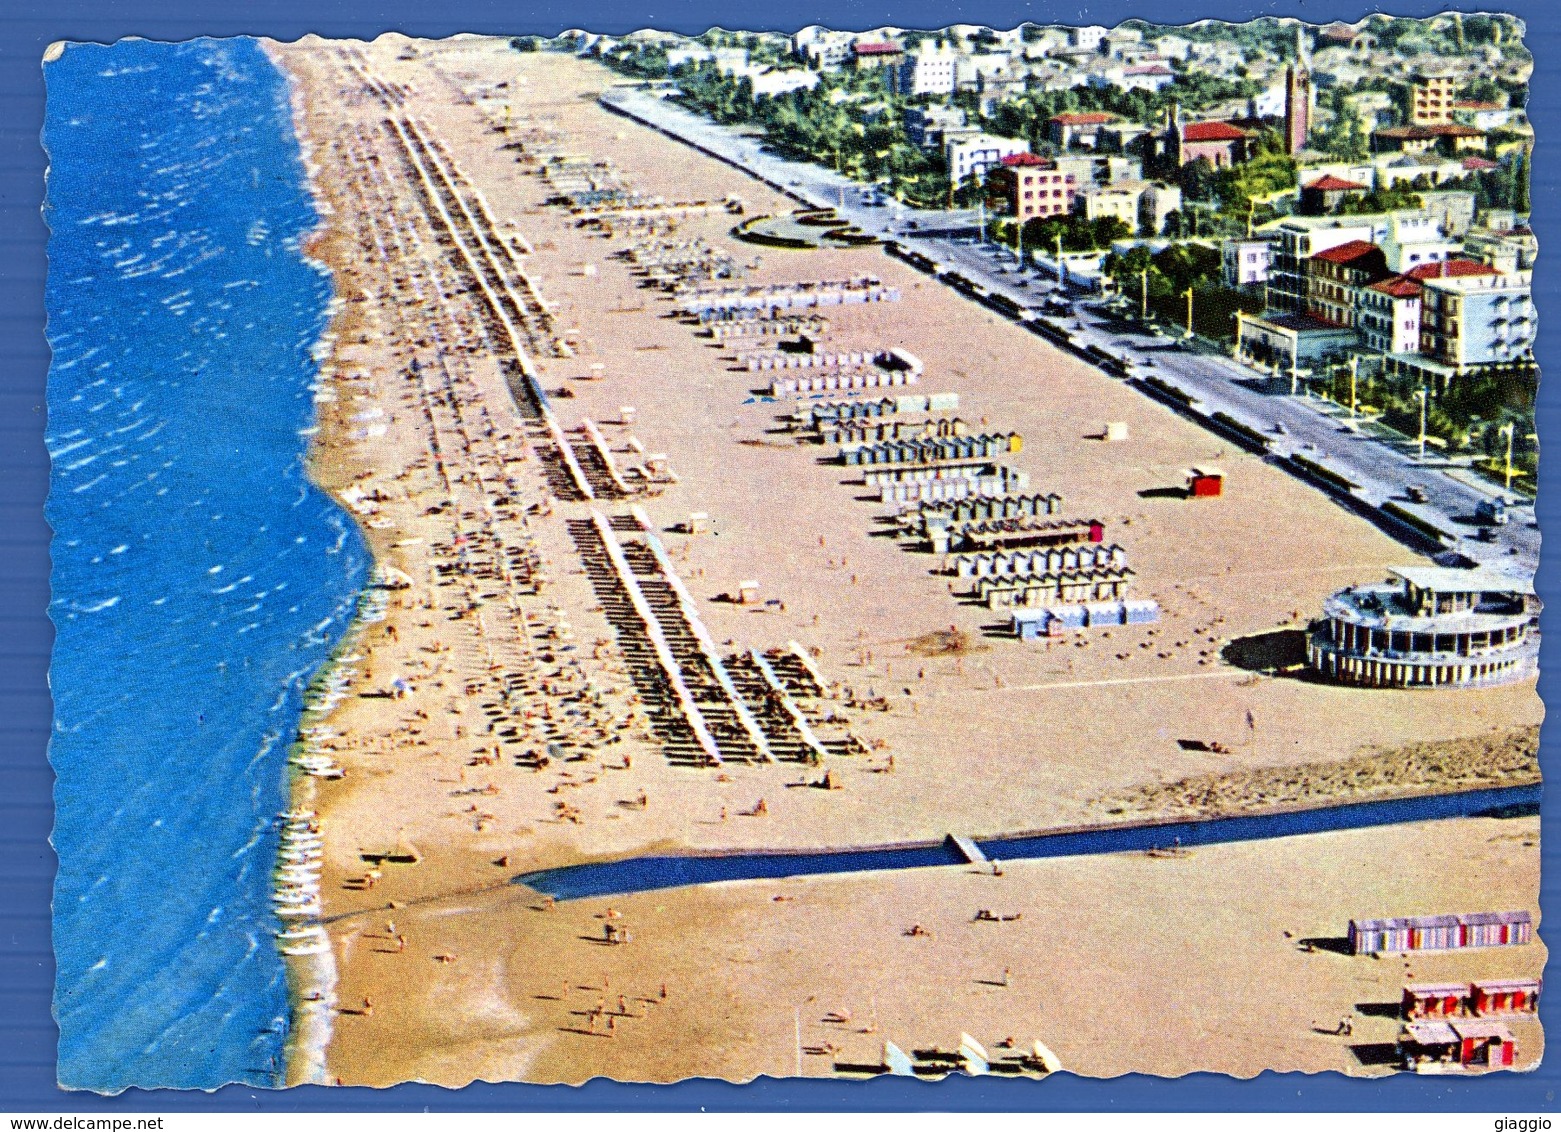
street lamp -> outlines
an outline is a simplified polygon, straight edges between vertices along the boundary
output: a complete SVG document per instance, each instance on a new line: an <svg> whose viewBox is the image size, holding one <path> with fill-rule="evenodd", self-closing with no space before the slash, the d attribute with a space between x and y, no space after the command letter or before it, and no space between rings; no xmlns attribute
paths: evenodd
<svg viewBox="0 0 1561 1132"><path fill-rule="evenodd" d="M1066 266L1063 259L1062 246L1062 234L1060 230L1055 234L1056 254L1056 260L1058 268L1058 280L1060 289L1066 290Z"/></svg>
<svg viewBox="0 0 1561 1132"><path fill-rule="evenodd" d="M1350 381L1350 418L1352 426L1356 420L1358 403L1357 394L1358 369L1359 356L1352 354L1349 359Z"/></svg>
<svg viewBox="0 0 1561 1132"><path fill-rule="evenodd" d="M1141 322L1147 322L1147 277L1150 269L1146 268L1140 272L1141 289Z"/></svg>
<svg viewBox="0 0 1561 1132"><path fill-rule="evenodd" d="M1513 449L1515 429L1515 424L1509 423L1499 428L1498 435L1505 435L1506 441L1504 479L1506 491L1510 492L1513 475Z"/></svg>
<svg viewBox="0 0 1561 1132"><path fill-rule="evenodd" d="M1193 311L1194 291L1190 285L1184 293L1187 300L1186 329L1184 337L1189 339L1194 336L1193 321Z"/></svg>
<svg viewBox="0 0 1561 1132"><path fill-rule="evenodd" d="M1424 464L1426 440L1426 422L1428 395L1428 389L1423 386L1414 392L1414 396L1420 405L1420 420L1418 441L1419 453L1419 462Z"/></svg>

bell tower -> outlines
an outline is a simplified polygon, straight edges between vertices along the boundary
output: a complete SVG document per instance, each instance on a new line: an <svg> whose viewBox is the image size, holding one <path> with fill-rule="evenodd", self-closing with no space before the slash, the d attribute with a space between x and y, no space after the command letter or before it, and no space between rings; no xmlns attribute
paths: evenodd
<svg viewBox="0 0 1561 1132"><path fill-rule="evenodd" d="M1286 153L1292 155L1306 148L1309 137L1312 100L1312 82L1308 64L1305 36L1305 25L1298 22L1296 27L1295 62L1286 68L1284 144Z"/></svg>

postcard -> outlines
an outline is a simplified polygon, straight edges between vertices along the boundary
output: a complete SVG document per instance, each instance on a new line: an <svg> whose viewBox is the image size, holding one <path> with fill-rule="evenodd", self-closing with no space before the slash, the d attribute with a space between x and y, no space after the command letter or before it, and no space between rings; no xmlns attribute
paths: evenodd
<svg viewBox="0 0 1561 1132"><path fill-rule="evenodd" d="M1539 731L1534 312L1525 29L1507 14L1416 19L1042 26L417 39L59 43L46 54L55 727L59 1082L66 1088L439 1084L788 1078L1086 1075L1504 1073L1540 1062Z"/></svg>

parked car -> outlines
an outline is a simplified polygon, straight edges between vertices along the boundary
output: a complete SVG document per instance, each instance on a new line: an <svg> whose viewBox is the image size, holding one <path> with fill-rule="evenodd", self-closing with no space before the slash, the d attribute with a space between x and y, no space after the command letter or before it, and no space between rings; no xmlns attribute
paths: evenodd
<svg viewBox="0 0 1561 1132"><path fill-rule="evenodd" d="M1509 519L1506 501L1499 498L1494 500L1481 500L1476 507L1476 517L1481 523L1495 526L1506 525Z"/></svg>
<svg viewBox="0 0 1561 1132"><path fill-rule="evenodd" d="M1419 503L1424 503L1428 501L1428 492L1424 486L1416 484L1410 486L1405 489L1405 496L1410 502Z"/></svg>

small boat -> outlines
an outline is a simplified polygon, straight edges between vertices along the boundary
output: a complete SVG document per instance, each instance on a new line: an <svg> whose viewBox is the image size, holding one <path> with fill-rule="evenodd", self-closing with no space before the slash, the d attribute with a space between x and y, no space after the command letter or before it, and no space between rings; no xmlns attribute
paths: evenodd
<svg viewBox="0 0 1561 1132"><path fill-rule="evenodd" d="M281 953L288 956L301 956L325 953L330 950L330 944L328 939L322 938L310 942L292 945L285 945L280 948Z"/></svg>
<svg viewBox="0 0 1561 1132"><path fill-rule="evenodd" d="M326 779L339 779L345 776L345 770L326 757L307 755L293 760L295 765L306 774L314 777Z"/></svg>
<svg viewBox="0 0 1561 1132"><path fill-rule="evenodd" d="M321 906L317 898L307 904L297 905L286 905L274 909L274 914L279 917L308 916L316 916L320 914Z"/></svg>
<svg viewBox="0 0 1561 1132"><path fill-rule="evenodd" d="M306 925L298 927L288 928L275 933L276 939L289 941L310 939L324 934L324 928L319 925Z"/></svg>

